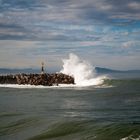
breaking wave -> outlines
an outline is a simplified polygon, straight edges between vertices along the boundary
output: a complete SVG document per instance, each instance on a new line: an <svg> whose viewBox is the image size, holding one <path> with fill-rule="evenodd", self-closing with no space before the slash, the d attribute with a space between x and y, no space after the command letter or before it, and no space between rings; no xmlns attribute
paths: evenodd
<svg viewBox="0 0 140 140"><path fill-rule="evenodd" d="M60 72L74 77L76 86L88 86L99 85L103 83L105 78L107 77L103 76L97 77L96 75L95 68L90 64L86 61L85 60L81 60L78 56L72 53L70 55L69 53L69 57L68 59L64 59L62 60L63 62L63 68Z"/></svg>

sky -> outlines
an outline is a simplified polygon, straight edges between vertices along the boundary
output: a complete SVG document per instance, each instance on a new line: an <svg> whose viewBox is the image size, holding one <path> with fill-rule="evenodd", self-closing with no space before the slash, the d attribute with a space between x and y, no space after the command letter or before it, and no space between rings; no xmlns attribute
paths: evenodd
<svg viewBox="0 0 140 140"><path fill-rule="evenodd" d="M0 0L0 68L39 68L43 60L47 69L54 69L58 70L62 68L62 58L68 58L69 53L73 53L77 55L81 58L90 62L94 66L104 67L121 70L140 69L140 0Z"/></svg>

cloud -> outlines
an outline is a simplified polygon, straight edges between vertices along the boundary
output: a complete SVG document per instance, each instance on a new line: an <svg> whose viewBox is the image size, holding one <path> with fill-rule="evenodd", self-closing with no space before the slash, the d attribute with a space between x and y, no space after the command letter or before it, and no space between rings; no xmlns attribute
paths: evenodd
<svg viewBox="0 0 140 140"><path fill-rule="evenodd" d="M0 20L2 25L3 22L3 26L6 23L13 25L13 29L16 30L15 26L20 26L27 30L31 33L27 33L30 38L34 37L35 39L44 36L44 31L46 32L46 36L47 36L47 32L49 29L53 32L53 28L55 28L55 30L60 33L60 30L76 30L74 31L81 30L92 30L92 28L96 28L96 26L100 26L100 28L102 28L101 26L107 25L109 24L113 26L119 26L135 24L134 20L139 20L140 18L139 11L140 13L140 11L136 5L140 3L139 2L135 0L136 1L125 0L123 1L119 0L115 1L109 0L104 0L100 1L96 0L68 0L70 1L62 0L46 0L48 1L42 0L39 1L35 0L29 0L31 1L25 0L11 0L13 1L5 0L1 0L1 13ZM54 36L54 40L58 40L59 37ZM86 28L82 25L87 25L87 27ZM50 22L52 24L50 29ZM64 36L61 33L60 36ZM39 34L37 37L35 35ZM50 33L50 37L51 35L52 33Z"/></svg>
<svg viewBox="0 0 140 140"><path fill-rule="evenodd" d="M140 51L140 47L139 49L140 44L139 46L140 42L140 41L136 40L130 40L132 41L127 41L122 43L122 48L129 50L132 52L139 53Z"/></svg>
<svg viewBox="0 0 140 140"><path fill-rule="evenodd" d="M30 57L33 61L39 58L49 56L49 61L55 64L55 60L51 58L56 56L59 58L71 52L82 54L83 56L87 55L87 57L91 55L92 56L91 60L94 56L103 57L102 61L108 56L107 60L111 60L108 58L112 56L118 57L132 55L138 55L139 51L140 29L140 0L73 0L0 0L0 43L2 49L5 53L11 51L5 46L12 46L15 55L15 59L22 58L26 63ZM0 56L1 60L6 56ZM15 41L21 43L12 43ZM26 42L28 42L35 42L32 44ZM5 62L8 61L5 57ZM25 61L24 56L26 56L26 60ZM1 43L1 42L5 41L5 43Z"/></svg>
<svg viewBox="0 0 140 140"><path fill-rule="evenodd" d="M140 9L140 2L133 1L133 2L128 3L128 7L132 9L132 10L136 10L139 11Z"/></svg>
<svg viewBox="0 0 140 140"><path fill-rule="evenodd" d="M5 0L1 0L0 3L1 10L5 10L18 9L32 9L38 7L42 7L44 6L40 4L42 3L40 3L36 0L28 0L30 1L26 0L11 0L13 1Z"/></svg>
<svg viewBox="0 0 140 140"><path fill-rule="evenodd" d="M122 46L124 47L122 48L129 48L135 46L136 43L133 41L127 41L129 42L124 42Z"/></svg>

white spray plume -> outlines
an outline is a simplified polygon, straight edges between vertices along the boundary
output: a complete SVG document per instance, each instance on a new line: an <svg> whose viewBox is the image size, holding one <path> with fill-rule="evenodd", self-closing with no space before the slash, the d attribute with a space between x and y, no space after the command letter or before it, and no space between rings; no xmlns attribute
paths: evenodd
<svg viewBox="0 0 140 140"><path fill-rule="evenodd" d="M72 53L70 53L68 59L64 59L62 60L64 64L63 63L63 68L60 72L74 77L76 86L85 86L98 85L102 83L103 81L104 80L100 77L96 77L95 79L95 72L94 67L89 64L88 62L81 60L80 59L78 56Z"/></svg>

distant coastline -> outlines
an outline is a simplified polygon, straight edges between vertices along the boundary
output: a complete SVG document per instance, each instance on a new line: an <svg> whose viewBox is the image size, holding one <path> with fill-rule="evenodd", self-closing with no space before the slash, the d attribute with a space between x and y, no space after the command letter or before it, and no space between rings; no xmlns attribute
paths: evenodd
<svg viewBox="0 0 140 140"><path fill-rule="evenodd" d="M140 70L116 70L107 68L95 67L95 70L100 73L140 73Z"/></svg>

